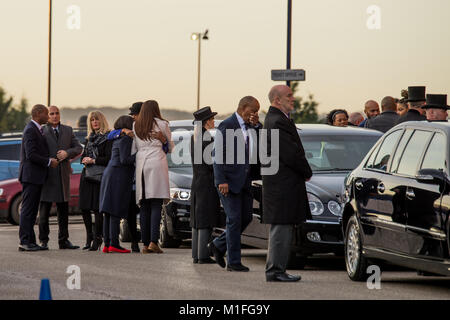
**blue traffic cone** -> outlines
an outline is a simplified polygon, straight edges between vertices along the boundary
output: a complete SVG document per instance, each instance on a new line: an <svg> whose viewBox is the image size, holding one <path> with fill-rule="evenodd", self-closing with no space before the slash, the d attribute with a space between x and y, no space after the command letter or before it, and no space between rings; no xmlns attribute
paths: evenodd
<svg viewBox="0 0 450 320"><path fill-rule="evenodd" d="M52 300L50 285L49 279L45 278L46 279L42 279L41 282L40 293L39 300Z"/></svg>

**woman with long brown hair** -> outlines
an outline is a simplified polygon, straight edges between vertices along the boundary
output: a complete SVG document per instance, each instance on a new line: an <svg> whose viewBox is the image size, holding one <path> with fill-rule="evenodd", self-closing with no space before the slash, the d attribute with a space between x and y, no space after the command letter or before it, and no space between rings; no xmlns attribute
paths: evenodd
<svg viewBox="0 0 450 320"><path fill-rule="evenodd" d="M82 212L84 223L86 228L87 238L84 250L88 249L91 251L95 251L99 249L102 243L103 223L103 216L99 211L100 181L96 181L87 175L86 169L94 165L106 167L111 157L112 141L107 139L107 134L110 132L108 123L104 115L99 111L93 111L88 114L87 120L88 132L87 141L81 159L81 163L85 165L81 175L79 189L79 206ZM91 212L95 214L95 228L93 236Z"/></svg>
<svg viewBox="0 0 450 320"><path fill-rule="evenodd" d="M169 152L171 152L173 145L171 138L171 134L168 122L162 118L157 101L151 100L144 102L134 125L134 129L135 139L133 145L133 151L137 151L136 156L136 203L140 206L141 232L144 247L142 253L163 253L158 244L162 205L164 200L170 198L168 170L168 165L165 152L163 151L161 141L151 136L160 131L164 135L169 143Z"/></svg>

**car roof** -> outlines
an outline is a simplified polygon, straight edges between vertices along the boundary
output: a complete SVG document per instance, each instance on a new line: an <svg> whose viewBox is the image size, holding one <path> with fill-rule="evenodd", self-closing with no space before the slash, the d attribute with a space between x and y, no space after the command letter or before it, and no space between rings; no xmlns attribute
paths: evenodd
<svg viewBox="0 0 450 320"><path fill-rule="evenodd" d="M447 122L439 122L419 121L408 121L399 124L390 130L388 131L390 131L396 128L414 128L421 129L419 128L426 129L440 129L445 132L450 133L450 124L447 120Z"/></svg>
<svg viewBox="0 0 450 320"><path fill-rule="evenodd" d="M364 128L354 127L350 126L346 127L341 127L333 126L325 124L296 124L297 129L301 129L300 134L303 135L318 135L322 134L333 135L354 135L377 136L381 136L384 134L380 131Z"/></svg>
<svg viewBox="0 0 450 320"><path fill-rule="evenodd" d="M22 140L22 138L3 138L1 139L0 140L0 145L9 145L20 144Z"/></svg>

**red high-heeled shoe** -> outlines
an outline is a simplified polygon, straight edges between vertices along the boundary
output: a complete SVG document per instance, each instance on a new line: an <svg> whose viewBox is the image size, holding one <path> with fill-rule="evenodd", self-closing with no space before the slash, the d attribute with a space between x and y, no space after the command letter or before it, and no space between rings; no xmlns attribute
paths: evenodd
<svg viewBox="0 0 450 320"><path fill-rule="evenodd" d="M103 253L110 253L111 252L110 249L111 247L104 246L103 251Z"/></svg>
<svg viewBox="0 0 450 320"><path fill-rule="evenodd" d="M109 252L112 253L114 252L119 253L130 253L131 251L127 249L120 247L116 247L110 246L109 248Z"/></svg>

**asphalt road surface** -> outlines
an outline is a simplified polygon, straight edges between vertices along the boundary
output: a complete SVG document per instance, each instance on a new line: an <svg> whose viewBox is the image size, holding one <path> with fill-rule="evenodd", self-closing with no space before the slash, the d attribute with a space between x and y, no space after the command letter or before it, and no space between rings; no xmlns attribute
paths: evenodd
<svg viewBox="0 0 450 320"><path fill-rule="evenodd" d="M12 226L6 223L0 223L0 299L38 299L41 278L50 278L53 299L177 299L243 299L284 299L288 300L307 299L339 299L349 300L366 299L370 300L387 299L450 299L450 278L418 276L416 272L393 268L382 271L380 289L368 289L366 283L351 282L346 274L343 259L332 256L318 256L310 260L305 270L293 270L289 272L303 276L299 283L267 283L264 276L265 258L266 251L258 249L243 249L243 263L251 269L249 273L228 272L217 265L200 265L192 263L189 241L179 249L164 249L164 254L105 254L101 252L87 252L80 250L57 250L57 224L51 222L50 251L32 252L18 252L18 226ZM75 244L82 246L85 240L85 230L80 218L71 216L70 233L70 240ZM80 289L68 289L67 280L74 274L65 272L71 264L80 267ZM129 248L129 244L125 242L124 247Z"/></svg>

